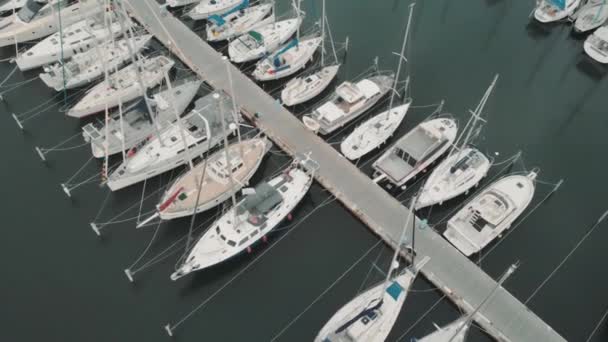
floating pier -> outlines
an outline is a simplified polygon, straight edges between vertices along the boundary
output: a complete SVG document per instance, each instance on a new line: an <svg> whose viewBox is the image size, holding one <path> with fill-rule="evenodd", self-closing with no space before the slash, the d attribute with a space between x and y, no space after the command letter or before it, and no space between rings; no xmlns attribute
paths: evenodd
<svg viewBox="0 0 608 342"><path fill-rule="evenodd" d="M220 54L155 1L126 0L129 13L174 54L211 86L234 96L242 112L286 152L292 155L307 154L320 165L314 178L328 190L347 208L388 244L395 248L401 232L404 227L409 210L323 140L305 127L297 118L238 69L230 64L234 95L231 89L225 62ZM423 275L465 312L471 313L480 305L496 285L496 281L434 231L418 221L416 236L416 256L431 258L422 270ZM482 328L499 341L532 341L554 342L567 341L505 289L501 287L489 302L475 314L475 320Z"/></svg>

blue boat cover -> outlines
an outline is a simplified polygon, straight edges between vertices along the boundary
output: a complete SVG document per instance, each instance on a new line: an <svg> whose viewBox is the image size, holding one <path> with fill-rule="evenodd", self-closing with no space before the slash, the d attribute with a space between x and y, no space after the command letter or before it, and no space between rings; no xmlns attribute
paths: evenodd
<svg viewBox="0 0 608 342"><path fill-rule="evenodd" d="M224 18L229 15L233 13L237 12L246 8L249 6L249 0L243 0L241 3L234 8L220 15L215 14L208 17L208 20L214 23L218 26L222 26L226 23L225 22Z"/></svg>
<svg viewBox="0 0 608 342"><path fill-rule="evenodd" d="M403 289L395 280L386 290L386 292L395 300L397 300L399 296L403 290Z"/></svg>
<svg viewBox="0 0 608 342"><path fill-rule="evenodd" d="M297 38L294 38L286 45L274 55L273 63L275 67L280 67L282 64L280 57L281 55L291 48L298 45L299 42Z"/></svg>
<svg viewBox="0 0 608 342"><path fill-rule="evenodd" d="M548 2L552 4L561 10L564 10L566 7L566 0L548 0Z"/></svg>

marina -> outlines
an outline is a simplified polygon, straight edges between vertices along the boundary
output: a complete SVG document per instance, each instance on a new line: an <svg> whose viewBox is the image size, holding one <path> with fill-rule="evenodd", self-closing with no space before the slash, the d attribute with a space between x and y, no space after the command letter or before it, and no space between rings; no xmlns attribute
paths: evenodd
<svg viewBox="0 0 608 342"><path fill-rule="evenodd" d="M537 144L546 144L547 132L535 115L518 132L524 145L515 145L500 127L511 120L525 120L512 106L526 104L543 113L541 104L521 99L506 105L521 82L534 82L542 61L529 73L510 74L499 62L489 64L451 93L438 79L460 74L457 70L421 77L440 57L424 58L430 48L415 43L427 26L422 17L437 13L455 13L445 5L377 5L384 10L398 9L390 46L382 46L384 59L356 57L363 47L351 50L356 37L345 37L344 23L335 24L336 4L282 3L271 14L296 12L294 31L268 46L258 31L265 26L248 26L242 37L266 49L260 60L236 65L229 59L232 42L207 43L204 39L210 32L204 21L216 23L257 3L221 1L211 9L200 4L174 10L155 1L107 0L97 2L101 8L112 2L119 21L130 15L144 41L128 40L136 35L130 25L119 25L120 36L107 35L97 43L122 42L117 61L97 51L103 71L68 88L62 63L22 73L14 62L1 67L0 94L7 109L6 122L16 132L4 134L7 140L21 136L38 153L48 174L32 181L53 200L60 189L70 198L52 205L75 211L73 217L46 211L50 223L81 221L74 240L88 224L98 236L97 246L85 252L86 241L68 248L78 267L85 267L87 254L104 255L122 245L108 260L95 259L90 266L100 269L122 257L124 272L100 270L101 284L121 278L128 303L102 305L109 323L115 320L107 313L128 304L126 312L159 310L135 319L136 333L119 322L119 332L100 332L92 340L163 340L163 332L178 339L251 340L385 341L415 338L422 341L559 341L603 338L601 296L581 297L579 305L553 295L571 269L561 267L571 259L580 260L580 246L604 221L602 204L591 205L559 242L543 233L559 223L565 206L573 205L572 169L560 170L559 156L578 158L560 139L570 133L571 117L563 121L563 111L555 110L556 143L562 153L543 155ZM559 77L564 80L597 73L602 62L586 59ZM564 304L587 310L585 329L562 322L573 314L554 309ZM41 101L18 103L14 100L30 87L40 89ZM72 56L84 66L97 62L91 49ZM494 73L498 74L475 110L467 110ZM349 58L338 60L334 39L347 42ZM497 8L526 17L524 6L500 4ZM554 250L546 255L540 248L523 247L549 239ZM84 325L69 335L79 339L98 322ZM24 175L42 170L23 160ZM596 87L583 88L585 102L594 97ZM55 133L38 137L41 122ZM404 51L410 28L415 49ZM243 325L244 329L227 329L227 319ZM553 32L550 49L558 50L559 36ZM19 204L10 202L6 208L19 213ZM246 317L255 311L263 314L249 322ZM16 49L8 45L2 52L10 56ZM55 118L44 106L57 106ZM471 46L493 46L482 39ZM322 27L331 21L334 35ZM272 70L272 81L259 76ZM318 81L313 91L302 85ZM87 271L73 276L81 283ZM27 188L17 176L14 186ZM593 128L584 137L596 140ZM40 218L24 218L25 226ZM475 63L456 58L465 67ZM55 177L54 186L41 185ZM112 13L103 13L106 26ZM60 270L53 279L67 276ZM195 10L199 17L187 19ZM85 301L98 301L94 294ZM575 102L575 111L585 106ZM106 289L106 295L121 289ZM15 201L23 196L15 190Z"/></svg>

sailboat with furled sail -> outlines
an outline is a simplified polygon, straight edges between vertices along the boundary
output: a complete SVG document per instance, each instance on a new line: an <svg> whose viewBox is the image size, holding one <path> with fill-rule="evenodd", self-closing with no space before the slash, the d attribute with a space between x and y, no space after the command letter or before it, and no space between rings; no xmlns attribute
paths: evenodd
<svg viewBox="0 0 608 342"><path fill-rule="evenodd" d="M321 45L321 60L319 69L307 75L295 78L289 81L281 93L281 99L283 104L287 106L291 106L309 101L317 96L326 89L336 76L340 66L335 47L329 26L329 23L325 14L325 0L323 0L323 10L321 28L321 35L323 42ZM325 65L325 49L326 25L329 32L329 36L333 53L334 60L332 64Z"/></svg>
<svg viewBox="0 0 608 342"><path fill-rule="evenodd" d="M579 6L582 0L540 0L537 7L534 11L534 17L538 22L542 23L546 23L555 22L566 18L574 13Z"/></svg>
<svg viewBox="0 0 608 342"><path fill-rule="evenodd" d="M413 10L415 3L411 3L410 9L402 46L393 87L390 98L388 110L377 115L369 119L352 131L342 142L340 146L342 154L350 160L355 160L377 148L392 136L402 122L410 107L412 99L408 97L403 104L393 108L395 94L401 70L402 62L406 59L404 55L409 33ZM409 76L406 81L405 90L409 91Z"/></svg>
<svg viewBox="0 0 608 342"><path fill-rule="evenodd" d="M228 40L252 30L275 22L275 14L273 8L273 3L264 3L249 7L249 0L244 0L242 4L227 12L219 15L211 15L207 20L206 33L206 40L212 42L217 41Z"/></svg>
<svg viewBox="0 0 608 342"><path fill-rule="evenodd" d="M417 221L412 208L417 196L414 196L406 218L405 226L401 234L392 259L389 270L384 281L363 292L353 299L334 314L321 330L314 341L319 342L339 342L343 341L358 342L380 342L385 341L395 323L404 303L410 288L416 278L419 271L429 260L429 256L416 263L412 255L412 264L404 269L399 271L398 259L405 240L407 227L410 226L414 235Z"/></svg>
<svg viewBox="0 0 608 342"><path fill-rule="evenodd" d="M492 163L484 153L469 143L475 138L481 128L477 124L478 120L485 124L485 120L481 118L485 105L498 80L498 75L496 75L474 112L470 112L472 116L460 136L461 141L455 143L448 156L435 168L422 188L422 193L418 202L416 205L418 209L436 204L441 204L446 201L465 193L478 184L487 175Z"/></svg>

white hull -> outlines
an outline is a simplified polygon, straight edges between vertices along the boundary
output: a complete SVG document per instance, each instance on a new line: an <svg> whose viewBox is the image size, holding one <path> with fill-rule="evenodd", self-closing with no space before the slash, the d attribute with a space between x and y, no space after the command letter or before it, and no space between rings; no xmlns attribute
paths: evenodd
<svg viewBox="0 0 608 342"><path fill-rule="evenodd" d="M59 23L53 9L48 5L42 9L28 22L24 22L19 18L19 14L13 15L0 19L0 47L6 46L15 45L15 42L20 43L38 39L53 34L59 30ZM102 6L94 0L80 1L68 7L62 7L62 19L61 24L65 27L82 20L88 17L102 12Z"/></svg>
<svg viewBox="0 0 608 342"><path fill-rule="evenodd" d="M342 154L350 160L355 160L377 148L392 136L399 126L405 117L411 104L411 100L407 103L392 109L388 115L388 111L383 112L371 118L358 127L342 141L340 146Z"/></svg>
<svg viewBox="0 0 608 342"><path fill-rule="evenodd" d="M574 13L580 4L580 0L566 0L566 7L563 11L559 9L545 0L537 7L537 8L534 12L534 16L537 21L541 23L548 23L558 21L566 18Z"/></svg>
<svg viewBox="0 0 608 342"><path fill-rule="evenodd" d="M536 173L532 172L527 175L513 175L502 178L486 188L477 196L470 201L449 220L444 237L465 255L469 256L478 252L508 229L530 203L534 194Z"/></svg>
<svg viewBox="0 0 608 342"><path fill-rule="evenodd" d="M263 214L263 218L259 218L259 221L252 220L248 211L241 212L237 210L245 201L238 202L237 207L231 208L210 227L199 239L188 255L185 262L176 272L171 275L171 279L175 280L195 271L199 271L223 262L251 248L257 242L268 234L290 214L306 194L312 182L311 176L302 170L294 168L267 182L270 187L278 187L277 192L281 196L282 201ZM236 214L238 222L235 226L234 219Z"/></svg>
<svg viewBox="0 0 608 342"><path fill-rule="evenodd" d="M173 7L171 8L179 7L200 2L200 0L167 0L166 3L168 7Z"/></svg>
<svg viewBox="0 0 608 342"><path fill-rule="evenodd" d="M272 10L272 4L264 4L247 8L241 13L237 12L229 15L224 18L225 22L222 26L215 23L207 23L207 40L212 42L226 40L243 34L249 31L275 22L275 17L274 13L269 14Z"/></svg>
<svg viewBox="0 0 608 342"><path fill-rule="evenodd" d="M491 164L487 157L475 148L466 148L459 152L455 152L439 164L433 171L424 185L420 196L416 205L416 209L442 203L465 193L475 186L486 176ZM467 168L455 168L459 162L466 160L472 162L472 164L467 164Z"/></svg>
<svg viewBox="0 0 608 342"><path fill-rule="evenodd" d="M292 47L276 58L274 54L259 62L253 73L254 78L260 81L276 80L282 78L292 75L305 67L306 63L312 60L314 53L322 41L322 38L311 38L300 41L297 47ZM276 60L281 60L281 65L276 67L275 63Z"/></svg>
<svg viewBox="0 0 608 342"><path fill-rule="evenodd" d="M339 342L343 341L364 342L382 342L386 340L401 310L408 293L408 291L416 276L411 270L407 269L392 280L386 291L384 282L372 287L356 297L334 314L321 330L314 341L319 342ZM381 297L383 299L382 306L378 309L374 310L364 315L364 310L377 306ZM348 322L352 323L345 327Z"/></svg>
<svg viewBox="0 0 608 342"><path fill-rule="evenodd" d="M27 0L5 0L7 1L0 2L0 13L7 12L19 9L20 8L25 4Z"/></svg>
<svg viewBox="0 0 608 342"><path fill-rule="evenodd" d="M592 2L587 4L578 12L576 21L573 26L575 32L582 33L598 28L606 22L608 18L608 3L594 3Z"/></svg>
<svg viewBox="0 0 608 342"><path fill-rule="evenodd" d="M608 64L608 27L599 27L592 35L588 36L583 45L585 53L598 62L604 64Z"/></svg>
<svg viewBox="0 0 608 342"><path fill-rule="evenodd" d="M90 90L87 93L78 103L67 112L68 116L80 118L103 111L106 107L113 108L119 105L119 103L126 103L142 95L143 90L158 85L163 79L166 72L170 70L174 64L174 61L163 56L159 56L139 62L144 66L141 77L144 84L144 89L137 81L135 65L130 65L109 76L110 89L105 81L98 84Z"/></svg>
<svg viewBox="0 0 608 342"><path fill-rule="evenodd" d="M298 77L289 81L281 93L281 99L283 104L287 106L292 106L306 102L314 98L326 89L336 76L340 66L339 64L324 67L318 71L310 75L303 77Z"/></svg>
<svg viewBox="0 0 608 342"><path fill-rule="evenodd" d="M201 0L188 14L189 17L194 20L202 20L207 18L212 15L216 15L224 13L236 7L242 3L242 0Z"/></svg>
<svg viewBox="0 0 608 342"><path fill-rule="evenodd" d="M266 25L242 35L230 42L228 49L228 53L231 61L237 63L241 63L260 59L276 49L290 38L296 31L301 22L301 18L293 18ZM259 35L262 41L257 40L253 35Z"/></svg>

